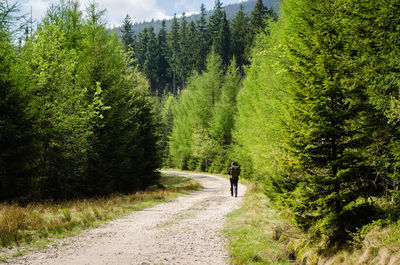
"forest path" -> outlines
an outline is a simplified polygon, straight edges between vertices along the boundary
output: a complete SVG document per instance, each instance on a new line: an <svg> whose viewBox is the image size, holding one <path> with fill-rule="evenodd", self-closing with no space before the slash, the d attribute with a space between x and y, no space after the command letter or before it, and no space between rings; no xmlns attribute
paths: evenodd
<svg viewBox="0 0 400 265"><path fill-rule="evenodd" d="M122 218L107 223L98 228L85 231L78 236L61 239L48 249L28 253L14 260L9 260L10 264L74 264L115 264L120 265L127 264L131 265L162 264L205 264L209 265L228 264L227 242L223 234L223 230L225 223L225 215L240 206L245 190L245 186L239 185L238 198L230 197L229 180L210 174L174 172L169 171L164 173L188 177L199 181L204 187L203 189L156 206L132 213Z"/></svg>

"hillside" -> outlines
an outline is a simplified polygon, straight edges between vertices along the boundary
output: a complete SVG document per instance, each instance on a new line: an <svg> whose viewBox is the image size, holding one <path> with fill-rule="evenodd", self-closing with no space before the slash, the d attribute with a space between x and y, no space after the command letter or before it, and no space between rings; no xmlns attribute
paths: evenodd
<svg viewBox="0 0 400 265"><path fill-rule="evenodd" d="M156 33L161 27L162 20L153 20L149 22L142 22L134 24L133 29L136 34L140 33L144 28L153 27ZM226 12L228 19L233 19L239 9L240 5L239 3L237 4L232 4L222 7ZM246 12L249 13L253 10L254 6L255 6L256 0L250 0L242 3L242 4ZM263 0L264 5L270 8L278 9L279 0ZM197 14L189 16L186 17L188 22L194 21L198 20L200 16ZM172 19L166 21L167 30L169 29L172 23ZM207 14L207 18L211 15L213 11L208 9Z"/></svg>

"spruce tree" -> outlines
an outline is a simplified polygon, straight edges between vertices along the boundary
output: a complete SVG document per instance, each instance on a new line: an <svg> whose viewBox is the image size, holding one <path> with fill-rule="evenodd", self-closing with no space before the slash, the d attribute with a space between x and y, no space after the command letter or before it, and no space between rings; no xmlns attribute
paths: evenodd
<svg viewBox="0 0 400 265"><path fill-rule="evenodd" d="M87 187L90 195L102 195L114 192L131 192L153 184L157 177L154 170L160 162L156 144L157 140L153 112L149 97L149 85L144 76L129 66L131 61L123 51L117 36L107 30L103 22L102 13L95 5L90 5L88 11L88 18L85 22L85 48L83 52L86 72L84 86L90 90L97 86L102 93L102 104L106 107L99 110L100 117L94 120L93 136L91 140L92 149L90 153Z"/></svg>
<svg viewBox="0 0 400 265"><path fill-rule="evenodd" d="M196 62L197 67L196 67L199 72L203 71L205 68L205 63L208 52L210 47L208 31L207 32L207 27L206 10L204 4L201 5L200 17L198 21L196 22L198 34L198 38L199 52L198 56L196 56L197 64Z"/></svg>
<svg viewBox="0 0 400 265"><path fill-rule="evenodd" d="M134 50L135 46L135 36L136 36L133 30L133 24L132 24L130 16L127 14L123 22L122 29L121 27L122 39L123 43L126 51Z"/></svg>
<svg viewBox="0 0 400 265"><path fill-rule="evenodd" d="M344 26L341 19L341 3L333 1L309 2L288 1L284 7L284 17L289 34L294 37L288 44L289 73L293 81L291 88L294 98L294 103L290 112L292 121L287 128L289 158L286 162L287 178L294 187L289 193L287 202L295 213L297 224L304 229L309 229L314 236L323 238L329 245L346 239L349 231L353 232L358 227L367 223L373 218L374 206L364 202L368 197L378 195L379 191L373 183L376 177L373 165L369 163L365 149L369 147L368 132L359 129L366 125L364 115L371 110L363 101L362 89L357 91L348 82L349 75L348 66L342 56L347 53ZM294 15L297 20L292 20Z"/></svg>
<svg viewBox="0 0 400 265"><path fill-rule="evenodd" d="M197 27L196 26L195 22L191 21L193 22L190 22L188 31L189 55L190 74L189 77L195 71L200 69L199 65L197 63L199 62L198 57L200 56L201 50L201 45L199 35L200 35Z"/></svg>
<svg viewBox="0 0 400 265"><path fill-rule="evenodd" d="M171 70L167 59L169 56L169 52L167 40L166 22L167 21L163 20L162 25L157 37L158 45L158 69L159 85L157 89L159 90L159 94L162 95L167 91L167 86L170 82L171 76L170 78L171 72L170 74Z"/></svg>
<svg viewBox="0 0 400 265"><path fill-rule="evenodd" d="M240 5L239 11L237 13L233 21L232 26L232 53L235 58L240 71L241 75L245 75L244 74L243 66L249 63L248 55L250 48L250 32L249 19L244 11L243 5Z"/></svg>
<svg viewBox="0 0 400 265"><path fill-rule="evenodd" d="M159 49L157 40L154 31L153 27L149 27L147 30L147 38L146 51L144 57L144 61L143 70L147 77L150 83L150 88L153 93L156 92L159 82L159 78L160 78L158 74L159 70L159 63L158 65L159 60L158 56L160 55L159 53Z"/></svg>
<svg viewBox="0 0 400 265"><path fill-rule="evenodd" d="M143 72L146 59L145 54L146 56L148 41L148 36L149 36L148 32L148 28L144 28L144 30L143 31L139 33L137 43L135 49L134 55L138 65L139 69Z"/></svg>
<svg viewBox="0 0 400 265"><path fill-rule="evenodd" d="M222 18L218 33L215 37L214 42L214 48L216 53L221 57L223 66L226 68L228 66L231 59L231 36L229 23L226 17L226 11L222 12Z"/></svg>
<svg viewBox="0 0 400 265"><path fill-rule="evenodd" d="M24 79L18 74L23 71L17 59L16 54L12 45L12 37L10 32L16 10L16 6L5 6L0 3L0 100L0 197L0 201L10 201L24 198L28 199L33 192L32 183L35 172L29 169L37 158L33 143L34 143L33 119L29 114L26 107L27 103L27 98L25 93L23 93Z"/></svg>
<svg viewBox="0 0 400 265"><path fill-rule="evenodd" d="M186 18L184 13L183 12L180 25L179 36L179 51L178 66L177 71L181 81L182 81L181 87L183 88L185 87L185 83L191 72L192 68L192 66L190 62L191 60L191 42L194 41L189 39L190 36L189 29Z"/></svg>
<svg viewBox="0 0 400 265"><path fill-rule="evenodd" d="M180 56L179 39L179 24L175 13L173 20L172 21L171 30L168 36L168 46L170 51L168 61L171 67L172 73L172 90L173 94L177 94L177 82L178 76L177 78L179 60Z"/></svg>
<svg viewBox="0 0 400 265"><path fill-rule="evenodd" d="M221 2L218 0L216 0L212 15L210 16L209 21L207 27L207 32L209 39L209 46L211 47L214 43L220 31L221 26L223 17L222 6Z"/></svg>
<svg viewBox="0 0 400 265"><path fill-rule="evenodd" d="M26 71L26 80L30 80L27 88L31 96L29 107L36 120L34 126L38 139L35 146L40 155L37 164L38 170L35 182L36 197L41 197L59 199L64 199L69 197L78 196L84 192L80 179L87 168L87 155L90 148L89 139L91 135L90 120L93 114L91 107L86 105L85 98L90 91L80 86L78 59L78 51L70 47L71 43L64 32L65 24L55 23L54 18L46 17L43 23L35 34L35 38L25 46L21 56L24 60ZM70 9L60 7L59 15L70 13Z"/></svg>
<svg viewBox="0 0 400 265"><path fill-rule="evenodd" d="M257 1L253 10L251 14L251 19L250 17L251 23L251 27L253 34L253 35L257 35L259 33L264 31L266 26L267 13L267 9L264 5L262 0L257 0Z"/></svg>

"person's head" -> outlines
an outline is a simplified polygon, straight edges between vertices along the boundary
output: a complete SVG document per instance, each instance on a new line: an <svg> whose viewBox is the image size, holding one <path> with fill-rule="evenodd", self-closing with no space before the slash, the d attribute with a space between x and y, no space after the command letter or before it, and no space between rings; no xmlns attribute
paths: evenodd
<svg viewBox="0 0 400 265"><path fill-rule="evenodd" d="M235 166L235 162L231 162L231 166Z"/></svg>

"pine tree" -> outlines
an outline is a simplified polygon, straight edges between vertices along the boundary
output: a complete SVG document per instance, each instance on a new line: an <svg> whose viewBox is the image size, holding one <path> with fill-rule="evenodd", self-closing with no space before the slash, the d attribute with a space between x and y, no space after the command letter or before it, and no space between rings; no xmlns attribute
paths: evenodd
<svg viewBox="0 0 400 265"><path fill-rule="evenodd" d="M90 195L102 195L114 192L131 192L153 184L158 177L154 170L158 165L160 161L158 154L156 131L152 107L150 102L148 89L149 85L144 76L129 66L131 61L123 51L117 36L107 30L103 21L103 12L94 5L90 5L88 11L88 18L85 24L85 43L83 52L86 71L84 85L90 91L95 85L102 93L102 104L106 107L98 111L100 116L94 120L93 136L91 140L92 151L90 151L88 177L86 184Z"/></svg>
<svg viewBox="0 0 400 265"><path fill-rule="evenodd" d="M215 150L214 144L210 136L209 131L210 122L212 119L215 106L221 97L221 89L223 81L221 69L221 60L215 53L211 53L208 57L207 70L201 74L196 74L190 79L186 90L183 90L173 111L174 120L172 132L169 145L171 158L175 166L186 169L191 169L208 170L213 157ZM204 106L210 106L205 109Z"/></svg>
<svg viewBox="0 0 400 265"><path fill-rule="evenodd" d="M217 172L224 172L228 166L229 162L232 158L230 154L232 142L232 134L234 126L234 118L237 111L236 102L236 97L241 86L240 82L241 78L235 61L233 60L230 65L225 76L219 101L216 103L212 119L210 123L209 131L210 137L212 140L214 148L213 153L215 154L212 159L210 171Z"/></svg>
<svg viewBox="0 0 400 265"><path fill-rule="evenodd" d="M154 31L155 30L151 27L147 29L147 36L146 53L145 51L143 70L148 79L150 83L150 88L152 92L156 92L159 82L159 75L158 77L159 67L158 63L159 61L159 50L158 43Z"/></svg>
<svg viewBox="0 0 400 265"><path fill-rule="evenodd" d="M349 73L346 69L350 66L341 57L347 52L343 25L340 11L341 3L333 1L313 2L305 1L300 3L288 1L284 9L284 18L290 30L290 35L295 37L288 44L289 71L293 82L291 88L294 95L294 104L291 110L292 123L287 128L289 158L286 162L287 177L294 185L287 202L295 213L297 224L304 229L310 229L315 236L324 238L330 244L346 239L349 231L355 231L358 226L362 226L373 218L374 206L364 202L370 196L377 196L381 192L374 182L376 178L373 166L369 162L365 150L369 145L369 135L362 128L366 127L364 115L371 110L363 100L362 89L355 89L348 83ZM291 20L292 16L296 16L296 20Z"/></svg>
<svg viewBox="0 0 400 265"><path fill-rule="evenodd" d="M169 53L167 39L166 23L164 19L162 22L162 26L159 32L157 37L158 45L158 68L159 84L158 89L159 91L159 95L163 95L167 90L167 86L170 82L171 77L170 76L171 72L170 67L168 63L167 58L169 58Z"/></svg>
<svg viewBox="0 0 400 265"><path fill-rule="evenodd" d="M168 59L170 67L171 65L172 75L172 90L173 94L177 94L177 82L178 76L177 78L179 60L180 56L179 39L179 24L175 13L173 20L172 21L171 30L168 36L168 45L170 52L170 56Z"/></svg>
<svg viewBox="0 0 400 265"><path fill-rule="evenodd" d="M251 23L251 27L253 34L253 35L257 35L259 33L264 31L266 26L267 13L267 9L264 5L262 0L257 0L256 4L251 14L251 19L250 17Z"/></svg>
<svg viewBox="0 0 400 265"><path fill-rule="evenodd" d="M126 51L134 50L135 46L135 41L134 37L136 36L133 30L133 24L132 24L130 16L127 14L124 20L121 30L122 35L122 39Z"/></svg>
<svg viewBox="0 0 400 265"><path fill-rule="evenodd" d="M288 90L290 80L286 70L286 53L284 44L283 28L282 23L273 24L270 37L263 36L257 40L251 51L251 63L248 68L243 83L243 87L238 94L237 103L238 112L235 119L235 128L233 135L235 145L233 149L233 161L238 161L242 168L242 174L250 178L262 181L269 197L282 196L276 189L280 190L281 166L280 161L285 158L284 144L286 140L284 133L285 124L290 124L287 106L292 104L291 94Z"/></svg>
<svg viewBox="0 0 400 265"><path fill-rule="evenodd" d="M240 5L239 11L237 13L233 21L232 26L232 53L235 58L241 74L243 77L244 73L243 66L249 63L248 55L250 48L250 32L249 19L244 11L243 5Z"/></svg>
<svg viewBox="0 0 400 265"><path fill-rule="evenodd" d="M148 33L148 28L146 28L141 32L139 33L134 55L136 58L137 63L139 68L142 72L144 71L144 67L146 59L145 55L146 55L147 50L148 38L149 34Z"/></svg>
<svg viewBox="0 0 400 265"><path fill-rule="evenodd" d="M79 179L86 170L87 166L87 151L90 147L89 138L91 134L89 125L92 114L91 109L86 105L84 100L87 91L79 85L77 61L78 62L77 50L70 49L70 41L63 30L65 25L53 24L48 20L36 31L34 40L25 47L22 56L26 65L26 80L30 80L28 87L31 97L29 107L36 120L34 127L38 138L35 146L39 153L37 179L35 179L35 189L37 198L43 196L58 199L62 199L73 196L78 196L82 191ZM68 9L60 9L60 12L68 12Z"/></svg>
<svg viewBox="0 0 400 265"><path fill-rule="evenodd" d="M201 72L206 69L205 68L205 63L208 52L210 47L208 31L207 32L207 27L206 10L204 4L201 5L200 17L198 21L196 22L198 34L199 52L198 56L196 56L197 61L196 65L197 65L196 69L200 72Z"/></svg>
<svg viewBox="0 0 400 265"><path fill-rule="evenodd" d="M201 56L201 45L199 35L200 35L197 27L196 26L195 22L191 21L189 25L188 33L189 51L189 56L190 74L193 74L193 72L200 69L200 66L197 64L199 61L198 57Z"/></svg>
<svg viewBox="0 0 400 265"><path fill-rule="evenodd" d="M399 32L396 27L399 22L399 6L398 1L388 1L384 3L380 1L356 3L355 1L347 1L342 10L342 19L345 25L344 30L348 39L346 59L349 63L348 71L355 74L350 75L348 82L354 87L354 93L368 99L374 108L364 114L365 125L360 127L365 134L370 136L365 140L370 144L367 148L369 164L374 166L377 174L375 183L379 190L384 191L386 195L392 190L397 190L400 182L400 175L397 169L399 164L398 160L399 154L398 146L400 142L398 126L399 100L398 88L400 84L398 70L400 66L397 59L400 53L399 44ZM398 196L397 192L392 192L393 196Z"/></svg>
<svg viewBox="0 0 400 265"><path fill-rule="evenodd" d="M18 73L22 72L19 66L11 40L10 27L16 11L16 5L6 6L0 4L0 99L0 197L0 201L10 201L23 198L27 199L33 193L32 184L34 173L29 168L37 158L33 143L34 143L33 121L26 109L27 99L23 92L23 79L19 78Z"/></svg>
<svg viewBox="0 0 400 265"><path fill-rule="evenodd" d="M185 87L185 83L191 72L192 68L191 63L190 65L191 57L191 42L194 41L189 39L189 30L187 22L185 15L183 12L180 25L179 36L179 54L177 72L179 76L182 81L182 83L181 87L183 88Z"/></svg>
<svg viewBox="0 0 400 265"><path fill-rule="evenodd" d="M219 34L215 36L214 43L214 48L216 53L221 57L223 66L226 67L228 66L231 59L231 39L230 28L228 20L227 20L225 11L223 12L222 13L222 18L220 26L218 33Z"/></svg>
<svg viewBox="0 0 400 265"><path fill-rule="evenodd" d="M218 0L216 0L212 15L210 16L209 21L207 27L207 32L209 39L209 47L211 47L212 46L220 31L221 26L223 17L222 6L221 2Z"/></svg>

